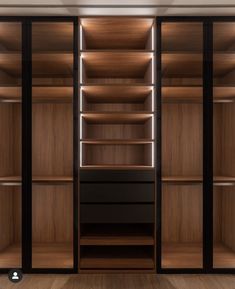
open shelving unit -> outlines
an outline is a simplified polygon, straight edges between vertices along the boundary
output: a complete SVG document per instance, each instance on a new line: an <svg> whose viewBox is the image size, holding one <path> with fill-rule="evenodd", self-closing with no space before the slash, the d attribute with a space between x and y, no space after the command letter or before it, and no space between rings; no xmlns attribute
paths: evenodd
<svg viewBox="0 0 235 289"><path fill-rule="evenodd" d="M153 38L154 30L154 20L150 18L111 17L97 18L81 18L80 39L80 107L81 111L80 122L80 162L81 170L86 170L89 176L89 171L100 170L123 171L154 170L154 100L155 96L154 87L154 61L155 47ZM149 205L138 203L138 205L133 204L134 200L126 202L124 197L119 197L119 201L109 200L113 204L107 203L108 195L104 196L103 201L95 198L96 194L106 194L110 190L118 190L115 194L122 196L121 190L114 188L121 184L114 180L112 187L108 183L102 188L95 184L88 184L89 188L84 191L84 195L91 193L94 199L81 200L80 264L80 270L132 270L139 269L152 271L155 267L155 239L154 220L150 218L150 223L143 222L149 206L151 213L154 200L151 200ZM136 210L143 213L143 220L135 215ZM128 194L125 186L132 185L123 183L123 190ZM80 191L83 197L83 186ZM154 194L153 188L150 194ZM97 218L91 216L97 214Z"/></svg>

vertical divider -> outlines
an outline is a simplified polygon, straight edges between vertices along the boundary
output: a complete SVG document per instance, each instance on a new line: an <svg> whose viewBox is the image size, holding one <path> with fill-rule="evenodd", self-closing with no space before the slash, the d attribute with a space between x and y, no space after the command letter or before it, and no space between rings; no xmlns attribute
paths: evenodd
<svg viewBox="0 0 235 289"><path fill-rule="evenodd" d="M31 35L32 28L30 19L24 18L22 26L22 264L23 272L26 273L30 272L32 265L32 44L31 40L32 34Z"/></svg>
<svg viewBox="0 0 235 289"><path fill-rule="evenodd" d="M203 26L203 267L206 272L210 272L213 266L213 25L209 19L204 21Z"/></svg>
<svg viewBox="0 0 235 289"><path fill-rule="evenodd" d="M157 194L156 207L157 212L156 217L157 218L156 223L157 228L156 229L157 236L156 240L157 244L156 243L157 248L156 253L157 251L156 264L157 272L161 271L162 248L161 243L162 243L161 236L161 213L162 191L162 184L161 161L161 76L162 78L161 71L161 19L157 16L156 27L156 69L157 71L155 80L156 94L155 109L156 115L155 120L156 124L155 125L156 131L155 136L156 134L156 139L155 143L156 147L156 155L155 159L156 165L156 190Z"/></svg>
<svg viewBox="0 0 235 289"><path fill-rule="evenodd" d="M78 99L79 94L78 93L79 88L78 84L79 76L78 58L79 50L78 52L79 46L79 33L78 24L79 22L76 16L74 20L73 39L73 52L74 56L73 71L73 208L74 214L73 219L74 225L73 223L74 233L74 248L73 252L74 262L74 272L77 273L78 271L78 263L79 255L78 257L79 252L78 248L79 244L78 239L80 225L79 222L79 216L78 212L79 202L79 180L78 176L79 172L79 166L80 162L79 157L79 149L80 151L79 142L80 119L79 117L80 107L80 103Z"/></svg>

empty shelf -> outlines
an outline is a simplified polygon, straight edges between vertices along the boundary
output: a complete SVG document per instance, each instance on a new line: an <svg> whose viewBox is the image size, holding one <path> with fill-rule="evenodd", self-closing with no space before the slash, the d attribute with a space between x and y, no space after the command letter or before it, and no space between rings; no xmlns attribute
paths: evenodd
<svg viewBox="0 0 235 289"><path fill-rule="evenodd" d="M127 246L129 247L103 247L101 246L97 247L89 246L87 247L83 247L81 251L80 268L85 269L146 269L154 269L154 263L153 256L149 248L141 247Z"/></svg>
<svg viewBox="0 0 235 289"><path fill-rule="evenodd" d="M81 233L80 244L83 245L98 245L102 246L125 245L154 245L154 239L153 230L150 226L138 224L138 225L133 224L129 225L121 224L123 225L115 224L96 224L92 225L86 225L81 229Z"/></svg>
<svg viewBox="0 0 235 289"><path fill-rule="evenodd" d="M72 183L73 181L73 177L67 176L33 176L32 179L33 183ZM4 185L8 185L21 184L22 180L20 176L3 176L5 177L0 177L0 184Z"/></svg>
<svg viewBox="0 0 235 289"><path fill-rule="evenodd" d="M215 244L214 250L213 261L213 267L216 268L234 268L235 266L235 252L228 247L223 244L219 243L220 244Z"/></svg>
<svg viewBox="0 0 235 289"><path fill-rule="evenodd" d="M73 244L67 243L33 243L32 248L32 267L35 268L73 268Z"/></svg>
<svg viewBox="0 0 235 289"><path fill-rule="evenodd" d="M0 251L0 268L20 268L21 266L21 261L22 257L21 252L21 245L19 244L13 244Z"/></svg>
<svg viewBox="0 0 235 289"><path fill-rule="evenodd" d="M149 18L139 18L137 19L129 17L130 18L125 18L124 22L122 18L109 17L101 18L82 18L81 23L84 35L84 43L83 48L90 49L136 49L143 49L148 48L147 42L150 35L152 24L153 26L153 19Z"/></svg>
<svg viewBox="0 0 235 289"><path fill-rule="evenodd" d="M166 183L202 183L203 181L203 177L197 176L163 176L162 179L163 182ZM215 176L213 180L214 184L217 185L224 185L235 184L235 177L219 176Z"/></svg>
<svg viewBox="0 0 235 289"><path fill-rule="evenodd" d="M202 268L203 264L203 257L202 244L198 243L168 243L162 245L162 267L165 268Z"/></svg>

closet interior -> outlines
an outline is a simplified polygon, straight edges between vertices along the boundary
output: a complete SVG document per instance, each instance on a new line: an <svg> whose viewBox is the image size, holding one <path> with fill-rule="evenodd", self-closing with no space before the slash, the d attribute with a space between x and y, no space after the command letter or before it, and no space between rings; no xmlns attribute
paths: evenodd
<svg viewBox="0 0 235 289"><path fill-rule="evenodd" d="M141 170L152 173L154 169L154 143L155 139L154 128L154 56L155 52L154 35L154 18L115 17L93 18L81 18L80 35L80 107L81 111L80 150L81 189L80 193L81 209L80 254L80 270L140 269L147 270L153 270L155 266L154 190L154 182L146 183L142 182ZM140 172L140 178L133 177L132 181L126 176L130 173L136 174L136 170ZM113 176L108 177L110 171ZM99 175L103 175L100 179Z"/></svg>

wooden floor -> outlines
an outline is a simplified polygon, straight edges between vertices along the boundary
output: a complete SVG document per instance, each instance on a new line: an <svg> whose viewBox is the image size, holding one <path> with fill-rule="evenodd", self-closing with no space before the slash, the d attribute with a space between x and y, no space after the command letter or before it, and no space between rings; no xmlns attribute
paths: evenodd
<svg viewBox="0 0 235 289"><path fill-rule="evenodd" d="M16 284L11 283L5 275L0 276L0 288L3 289L74 289L235 289L235 276L229 275L166 275L144 274L105 274L81 274L79 275L25 275L23 279L20 283Z"/></svg>

